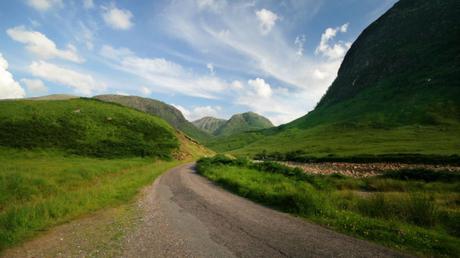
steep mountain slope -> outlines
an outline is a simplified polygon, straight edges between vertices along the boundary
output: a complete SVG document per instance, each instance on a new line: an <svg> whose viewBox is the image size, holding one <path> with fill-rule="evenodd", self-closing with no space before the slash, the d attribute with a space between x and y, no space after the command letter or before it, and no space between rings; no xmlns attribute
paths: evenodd
<svg viewBox="0 0 460 258"><path fill-rule="evenodd" d="M0 101L0 146L24 149L52 149L80 155L103 157L117 157L148 156L167 158L171 157L173 151L179 148L179 143L173 128L162 119L128 108L91 99L72 99L68 100L45 100L41 101L23 100Z"/></svg>
<svg viewBox="0 0 460 258"><path fill-rule="evenodd" d="M228 120L216 118L207 116L200 119L196 120L192 122L196 127L210 134L212 134L226 122Z"/></svg>
<svg viewBox="0 0 460 258"><path fill-rule="evenodd" d="M242 132L249 131L264 129L273 127L273 124L266 118L262 116L252 112L245 112L247 113L236 114L234 115L214 132L214 135L219 136L226 136Z"/></svg>
<svg viewBox="0 0 460 258"><path fill-rule="evenodd" d="M434 125L458 121L460 114L460 65L460 11L460 2L453 0L440 1L402 0L376 21L364 30L348 52L340 68L336 79L313 112L291 124L287 127L297 126L306 127L326 123L349 122L358 123L375 127L391 127L411 124Z"/></svg>
<svg viewBox="0 0 460 258"><path fill-rule="evenodd" d="M460 153L460 64L460 2L455 0L401 0L382 16L363 31L346 55L335 80L315 109L307 115L276 129L240 136L241 142L234 136L213 145L214 149L239 153L252 154L263 150L283 152L301 150L308 154L317 156L398 153L419 153L448 155Z"/></svg>
<svg viewBox="0 0 460 258"><path fill-rule="evenodd" d="M201 142L207 139L209 135L202 131L196 128L191 122L187 121L181 112L176 108L163 102L157 100L135 96L109 95L100 95L93 98L109 102L113 102L145 112L150 114L155 115L165 120L169 123L175 128L183 132L189 136Z"/></svg>

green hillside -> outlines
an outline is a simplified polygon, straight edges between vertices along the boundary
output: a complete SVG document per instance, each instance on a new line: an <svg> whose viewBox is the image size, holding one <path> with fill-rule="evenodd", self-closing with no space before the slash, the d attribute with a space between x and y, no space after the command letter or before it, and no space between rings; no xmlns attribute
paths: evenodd
<svg viewBox="0 0 460 258"><path fill-rule="evenodd" d="M191 122L187 121L181 112L176 108L170 105L160 101L148 98L144 98L136 96L108 95L101 95L93 97L104 101L117 103L126 106L137 109L144 112L157 116L167 121L171 125L175 128L183 132L189 136L201 142L209 138L211 136L206 133L196 128Z"/></svg>
<svg viewBox="0 0 460 258"><path fill-rule="evenodd" d="M192 122L197 128L210 134L214 134L214 132L218 129L224 124L225 124L227 120L223 119L216 118L207 116L200 119L196 120Z"/></svg>
<svg viewBox="0 0 460 258"><path fill-rule="evenodd" d="M236 154L252 154L263 151L272 152L284 152L301 150L307 155L321 156L332 155L347 156L365 154L409 153L450 155L460 153L460 65L460 2L453 0L440 1L402 0L362 32L346 55L335 80L315 109L307 115L276 129L237 136L232 136L210 146L219 151L229 151Z"/></svg>
<svg viewBox="0 0 460 258"><path fill-rule="evenodd" d="M65 100L0 100L0 254L6 248L16 245L46 231L49 228L108 207L125 210L130 202L144 186L151 184L159 175L173 167L213 153L176 130L160 118L126 107L93 99L76 99Z"/></svg>
<svg viewBox="0 0 460 258"><path fill-rule="evenodd" d="M438 1L402 0L380 18L364 30L348 52L339 70L337 77L313 112L288 125L288 127L307 127L325 123L350 122L378 128L390 128L408 124L435 125L457 123L460 117L460 45L460 3L454 0Z"/></svg>
<svg viewBox="0 0 460 258"><path fill-rule="evenodd" d="M242 132L249 131L264 129L273 127L273 124L266 118L262 116L252 112L245 112L247 113L236 114L234 115L214 132L214 135L219 136L227 136Z"/></svg>
<svg viewBox="0 0 460 258"><path fill-rule="evenodd" d="M73 99L69 100L50 100L36 101L28 100L0 101L0 146L27 149L56 149L75 154L100 157L114 157L147 156L166 158L170 157L173 150L177 149L179 144L173 128L161 119L130 109L121 106L90 99Z"/></svg>

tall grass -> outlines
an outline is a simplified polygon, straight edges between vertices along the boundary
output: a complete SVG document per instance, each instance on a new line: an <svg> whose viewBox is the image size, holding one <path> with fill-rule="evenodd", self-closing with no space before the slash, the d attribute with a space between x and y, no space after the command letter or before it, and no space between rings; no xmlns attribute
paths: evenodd
<svg viewBox="0 0 460 258"><path fill-rule="evenodd" d="M0 149L0 251L5 248L31 237L40 231L104 207L120 204L129 200L136 194L141 187L150 183L161 173L178 164L178 161L157 161L153 159L132 158L118 159L101 159L73 156L64 156L58 152L53 152L24 151L8 149Z"/></svg>
<svg viewBox="0 0 460 258"><path fill-rule="evenodd" d="M387 219L393 219L402 221L424 227L432 227L438 223L439 211L438 206L435 204L433 196L425 193L395 194L376 193L367 198L357 199L356 210L360 213L366 216L371 217Z"/></svg>
<svg viewBox="0 0 460 258"><path fill-rule="evenodd" d="M271 207L302 216L345 233L381 243L385 245L419 254L439 256L457 256L460 251L459 221L460 217L460 182L455 178L446 182L444 176L429 182L407 178L399 179L379 177L360 179L338 176L307 175L297 170L274 163L268 162L254 164L242 159L234 160L221 156L211 159L203 159L198 162L198 172L235 193Z"/></svg>

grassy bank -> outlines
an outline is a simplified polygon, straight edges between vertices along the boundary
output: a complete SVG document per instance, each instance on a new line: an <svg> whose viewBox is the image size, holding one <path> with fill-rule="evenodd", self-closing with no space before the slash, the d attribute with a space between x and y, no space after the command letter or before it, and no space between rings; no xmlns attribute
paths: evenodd
<svg viewBox="0 0 460 258"><path fill-rule="evenodd" d="M136 158L102 159L87 157L64 155L60 152L46 151L25 151L1 148L0 153L0 251L33 236L39 232L53 226L70 220L102 208L118 205L132 199L141 187L150 183L163 172L177 165L180 161L161 161L150 158Z"/></svg>
<svg viewBox="0 0 460 258"><path fill-rule="evenodd" d="M268 162L252 164L243 159L232 160L220 156L200 160L198 164L198 172L233 192L262 204L295 214L353 236L374 241L398 249L418 254L438 256L457 256L460 252L460 181L458 177L446 172L440 177L434 174L421 177L418 171L402 171L383 176L359 179L336 175L324 176L306 174L299 170Z"/></svg>
<svg viewBox="0 0 460 258"><path fill-rule="evenodd" d="M433 126L422 126L416 125L391 128L377 128L351 123L339 123L330 125L321 125L309 128L287 128L283 126L276 129L254 132L248 132L226 137L217 137L207 142L206 146L218 152L226 152L233 155L252 156L258 153L267 152L289 153L301 150L306 157L325 157L332 155L339 157L353 157L365 155L383 155L399 153L406 154L448 156L459 155L460 139L460 124Z"/></svg>

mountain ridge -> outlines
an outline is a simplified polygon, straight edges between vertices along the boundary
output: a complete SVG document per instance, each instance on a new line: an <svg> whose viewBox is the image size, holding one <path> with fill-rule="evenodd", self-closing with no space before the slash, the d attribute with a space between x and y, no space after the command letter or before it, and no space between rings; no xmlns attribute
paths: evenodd
<svg viewBox="0 0 460 258"><path fill-rule="evenodd" d="M234 134L246 131L250 131L270 128L274 126L270 120L256 113L249 111L251 112L246 112L233 115L229 120L215 131L215 136L225 136Z"/></svg>
<svg viewBox="0 0 460 258"><path fill-rule="evenodd" d="M243 132L270 128L274 127L270 120L261 115L254 112L247 112L235 114L228 120L216 118L208 116L194 121L193 124L202 130L206 131L214 136L218 137L231 135Z"/></svg>
<svg viewBox="0 0 460 258"><path fill-rule="evenodd" d="M136 96L127 96L111 94L103 95L94 96L93 98L108 102L112 102L116 103L132 108L160 117L165 120L175 128L183 132L188 136L200 142L207 140L211 136L206 133L202 131L197 128L190 122L184 117L180 110L179 110L173 106L161 101L153 99Z"/></svg>
<svg viewBox="0 0 460 258"><path fill-rule="evenodd" d="M199 119L191 122L197 127L197 128L206 132L210 134L213 134L218 128L224 124L227 120L223 119L221 119L209 116L205 116L205 117Z"/></svg>

